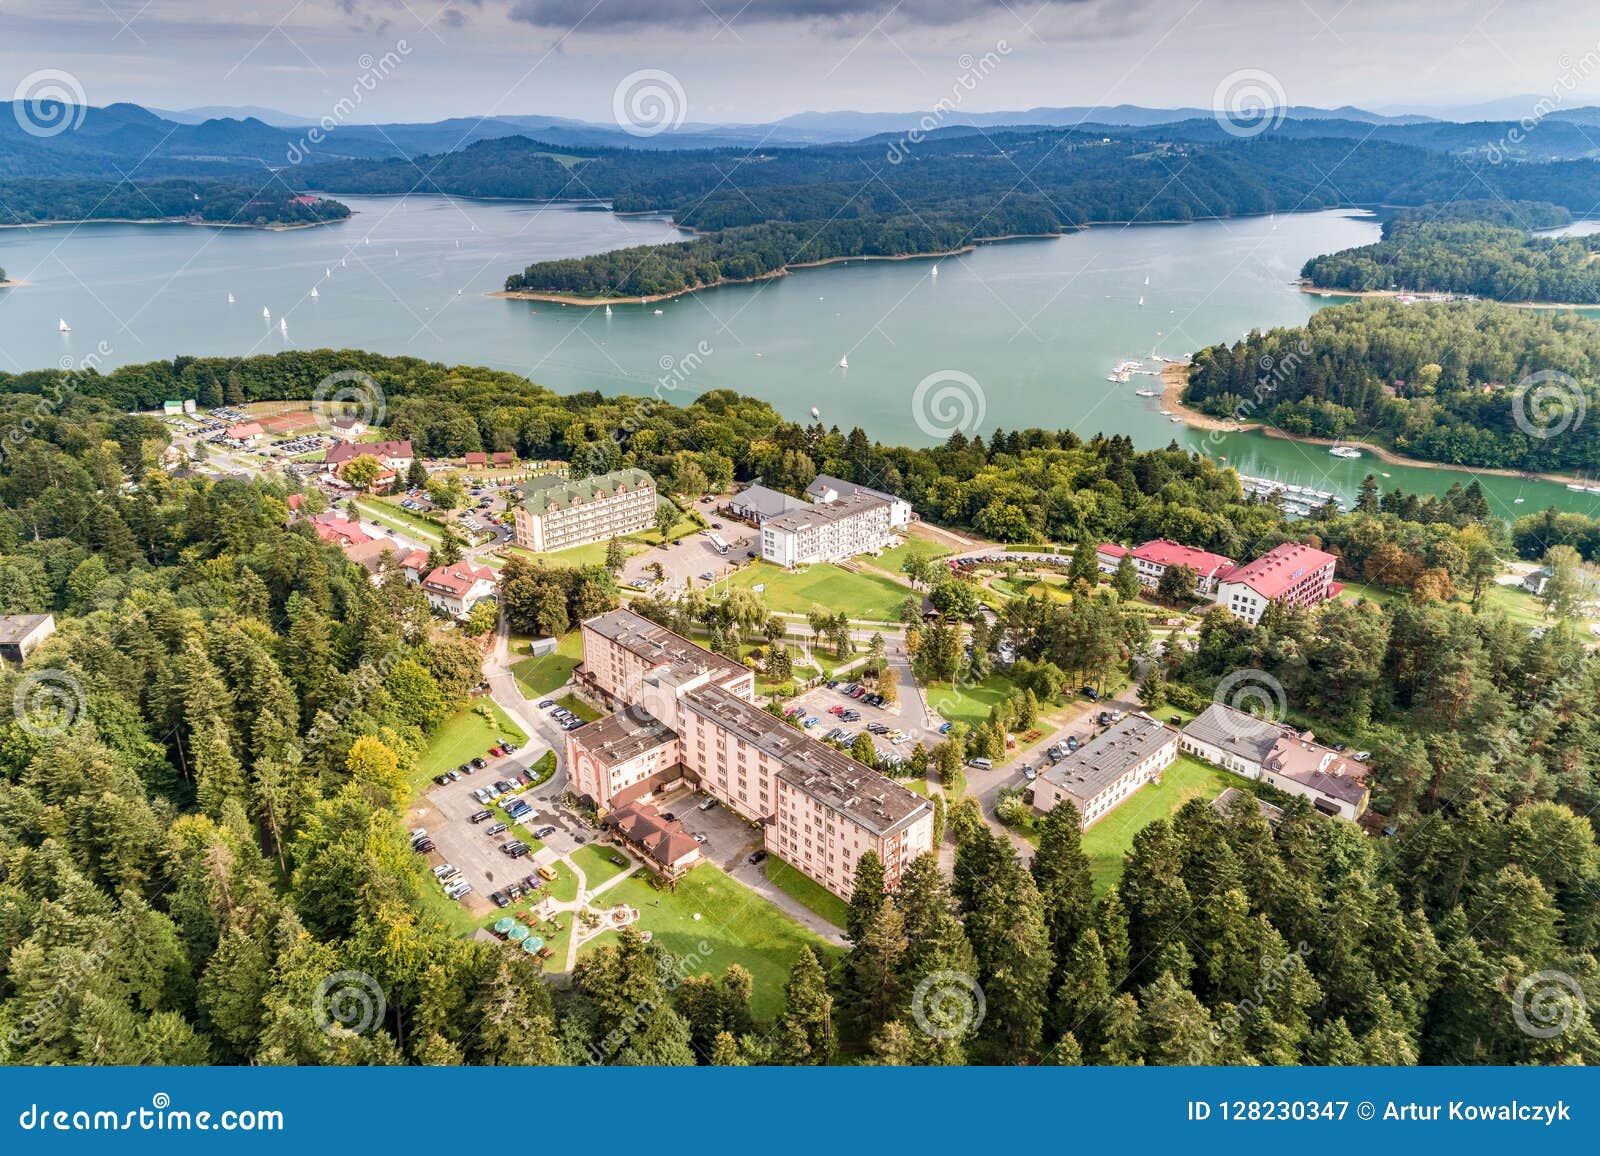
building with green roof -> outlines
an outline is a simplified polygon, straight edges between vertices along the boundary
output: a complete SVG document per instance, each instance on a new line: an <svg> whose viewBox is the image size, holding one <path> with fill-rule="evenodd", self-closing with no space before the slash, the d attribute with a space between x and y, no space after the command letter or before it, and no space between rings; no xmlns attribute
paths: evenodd
<svg viewBox="0 0 1600 1156"><path fill-rule="evenodd" d="M538 554L557 551L642 531L654 526L657 497L654 479L644 470L630 468L573 481L555 476L535 477L522 486L522 501L514 512L515 544Z"/></svg>

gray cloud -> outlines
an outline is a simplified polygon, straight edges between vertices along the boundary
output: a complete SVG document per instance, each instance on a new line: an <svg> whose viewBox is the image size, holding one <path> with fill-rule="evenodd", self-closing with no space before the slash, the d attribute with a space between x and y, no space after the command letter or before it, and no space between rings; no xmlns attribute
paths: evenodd
<svg viewBox="0 0 1600 1156"><path fill-rule="evenodd" d="M1015 14L1019 10L1006 0L515 0L509 11L510 19L539 27L564 30L582 26L587 32L610 26L663 26L684 28L725 24L737 26L765 23L822 22L851 26L870 25L882 20L886 27L924 26L935 27L953 25L995 14ZM1046 0L1044 7L1080 6L1088 0ZM1030 13L1039 7L1037 0L1028 0L1020 7Z"/></svg>

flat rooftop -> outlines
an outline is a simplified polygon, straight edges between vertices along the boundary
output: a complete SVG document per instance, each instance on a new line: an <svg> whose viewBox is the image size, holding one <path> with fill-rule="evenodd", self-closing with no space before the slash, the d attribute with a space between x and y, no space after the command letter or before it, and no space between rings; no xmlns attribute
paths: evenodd
<svg viewBox="0 0 1600 1156"><path fill-rule="evenodd" d="M781 762L777 777L813 799L878 835L889 835L928 812L931 804L888 778L809 736L764 710L720 688L713 686L693 690L682 697L680 705Z"/></svg>
<svg viewBox="0 0 1600 1156"><path fill-rule="evenodd" d="M1043 777L1077 800L1090 801L1133 768L1167 744L1176 742L1178 734L1147 715L1136 713L1128 716L1042 773Z"/></svg>
<svg viewBox="0 0 1600 1156"><path fill-rule="evenodd" d="M678 681L686 675L711 670L714 678L747 674L747 668L731 659L708 650L631 610L620 608L582 622L583 628L592 630L641 658L649 665L670 667Z"/></svg>
<svg viewBox="0 0 1600 1156"><path fill-rule="evenodd" d="M762 527L797 533L849 518L877 508L887 508L891 503L886 499L859 492L851 496L830 502L815 503L769 519Z"/></svg>
<svg viewBox="0 0 1600 1156"><path fill-rule="evenodd" d="M606 766L613 766L627 762L649 751L676 741L677 734L663 723L636 710L622 710L572 732L573 739Z"/></svg>
<svg viewBox="0 0 1600 1156"><path fill-rule="evenodd" d="M40 614L10 614L0 615L0 644L19 644L40 626L50 620L51 615L47 613Z"/></svg>

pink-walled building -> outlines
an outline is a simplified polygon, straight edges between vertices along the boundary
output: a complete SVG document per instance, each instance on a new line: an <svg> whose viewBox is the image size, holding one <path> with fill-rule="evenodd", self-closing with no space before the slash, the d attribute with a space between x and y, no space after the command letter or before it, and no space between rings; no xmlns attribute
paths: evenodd
<svg viewBox="0 0 1600 1156"><path fill-rule="evenodd" d="M768 849L837 895L850 896L857 860L869 848L883 860L887 886L895 887L906 864L932 847L933 814L929 802L753 704L753 672L627 610L617 610L582 623L584 659L577 676L621 709L616 714L567 735L568 768L576 793L590 796L603 811L644 801L686 781L764 828Z"/></svg>

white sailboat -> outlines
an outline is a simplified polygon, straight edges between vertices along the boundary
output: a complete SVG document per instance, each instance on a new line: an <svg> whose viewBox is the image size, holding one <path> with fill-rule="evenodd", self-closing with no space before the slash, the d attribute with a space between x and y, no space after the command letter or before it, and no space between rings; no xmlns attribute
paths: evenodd
<svg viewBox="0 0 1600 1156"><path fill-rule="evenodd" d="M1143 283L1145 287L1149 287L1150 279L1148 275L1146 275Z"/></svg>
<svg viewBox="0 0 1600 1156"><path fill-rule="evenodd" d="M269 308L263 307L262 315L264 319L270 320L271 316Z"/></svg>
<svg viewBox="0 0 1600 1156"><path fill-rule="evenodd" d="M325 267L325 278L331 278L331 267Z"/></svg>
<svg viewBox="0 0 1600 1156"><path fill-rule="evenodd" d="M62 333L71 333L71 328L64 319L58 318L58 330Z"/></svg>
<svg viewBox="0 0 1600 1156"><path fill-rule="evenodd" d="M279 324L280 333L287 337L287 323L286 319L280 319L280 326Z"/></svg>
<svg viewBox="0 0 1600 1156"><path fill-rule="evenodd" d="M320 295L318 289L315 287L313 287L310 292L309 296L312 298L318 298Z"/></svg>
<svg viewBox="0 0 1600 1156"><path fill-rule="evenodd" d="M341 268L348 268L348 261L346 257L341 257Z"/></svg>
<svg viewBox="0 0 1600 1156"><path fill-rule="evenodd" d="M227 301L230 305L235 303L235 299L234 295L230 292L227 296Z"/></svg>
<svg viewBox="0 0 1600 1156"><path fill-rule="evenodd" d="M608 304L604 308L604 315L608 317L613 315L612 309Z"/></svg>
<svg viewBox="0 0 1600 1156"><path fill-rule="evenodd" d="M664 310L658 308L652 311L654 315L662 315Z"/></svg>
<svg viewBox="0 0 1600 1156"><path fill-rule="evenodd" d="M1145 305L1145 298L1141 295L1138 300L1137 304L1141 307Z"/></svg>
<svg viewBox="0 0 1600 1156"><path fill-rule="evenodd" d="M939 270L938 264L934 264L931 269L931 276L937 277Z"/></svg>
<svg viewBox="0 0 1600 1156"><path fill-rule="evenodd" d="M839 368L844 369L848 369L848 360L847 355L840 357L838 365Z"/></svg>
<svg viewBox="0 0 1600 1156"><path fill-rule="evenodd" d="M820 419L820 411L818 407L814 406L810 409L811 416L815 419Z"/></svg>

